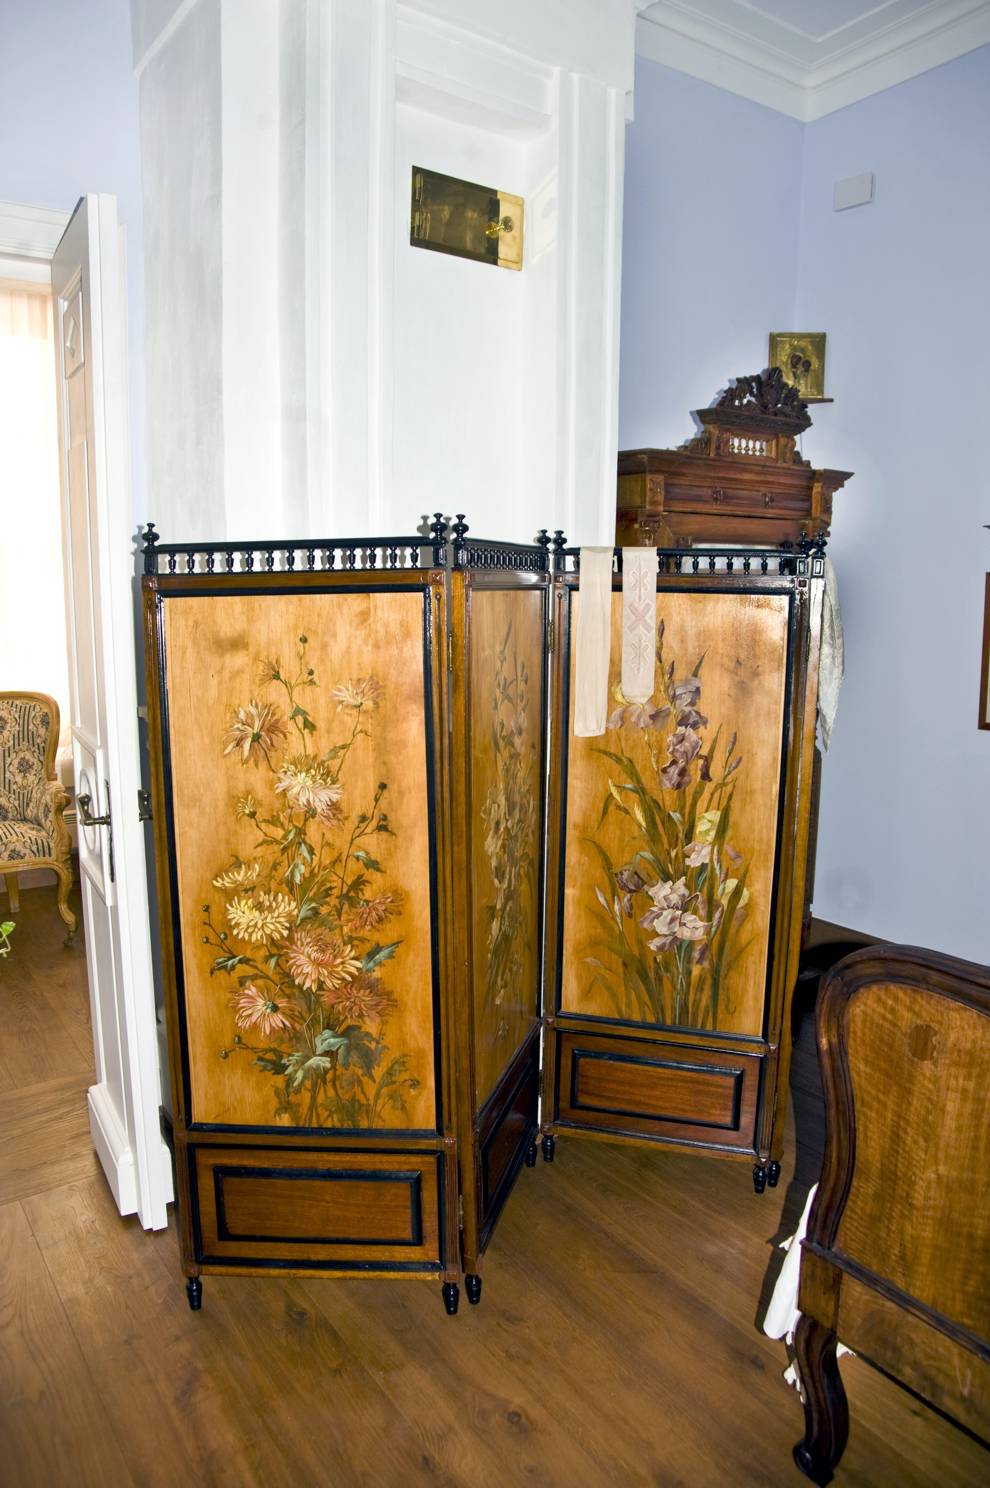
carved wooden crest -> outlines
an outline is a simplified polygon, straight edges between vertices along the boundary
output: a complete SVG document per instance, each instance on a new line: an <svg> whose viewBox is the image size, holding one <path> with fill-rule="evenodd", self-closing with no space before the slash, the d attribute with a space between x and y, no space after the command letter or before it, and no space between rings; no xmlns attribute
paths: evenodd
<svg viewBox="0 0 990 1488"><path fill-rule="evenodd" d="M711 408L696 411L702 424L749 428L755 431L773 433L799 433L810 427L812 420L797 388L786 382L780 368L774 367L760 373L737 377Z"/></svg>

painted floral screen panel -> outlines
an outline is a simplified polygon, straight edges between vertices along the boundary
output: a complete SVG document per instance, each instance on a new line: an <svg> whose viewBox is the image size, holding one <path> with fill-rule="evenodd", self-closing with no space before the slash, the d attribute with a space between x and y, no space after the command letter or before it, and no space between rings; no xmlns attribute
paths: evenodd
<svg viewBox="0 0 990 1488"><path fill-rule="evenodd" d="M422 592L241 594L166 598L163 604L174 830L193 1122L237 1125L436 1129Z"/></svg>
<svg viewBox="0 0 990 1488"><path fill-rule="evenodd" d="M781 771L788 635L788 598L783 595L680 591L658 594L657 688L645 705L627 704L620 691L621 595L613 596L609 717L605 734L597 738L570 738L567 777L562 1010L573 1014L759 1036L762 1032Z"/></svg>
<svg viewBox="0 0 990 1488"><path fill-rule="evenodd" d="M527 1035L532 1031L538 1016L540 956L540 867L543 826L541 798L545 635L545 590L477 589L472 594L470 632L470 756L471 876L476 1105L481 1106Z"/></svg>

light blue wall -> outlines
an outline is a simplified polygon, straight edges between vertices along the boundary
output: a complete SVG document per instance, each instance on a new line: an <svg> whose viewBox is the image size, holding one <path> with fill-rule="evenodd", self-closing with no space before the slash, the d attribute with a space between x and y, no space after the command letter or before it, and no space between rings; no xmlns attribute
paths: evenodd
<svg viewBox="0 0 990 1488"><path fill-rule="evenodd" d="M620 448L678 445L694 431L689 411L708 405L727 379L765 366L769 330L788 328L795 313L802 131L797 121L650 61L637 58L633 123L627 128L623 257L619 434Z"/></svg>
<svg viewBox="0 0 990 1488"><path fill-rule="evenodd" d="M706 402L729 376L763 366L769 329L827 330L829 406L819 407L803 448L813 461L856 472L837 499L831 551L838 569L847 642L847 678L824 771L815 909L820 918L984 961L990 960L990 903L986 866L990 827L990 733L976 729L983 581L990 562L990 457L984 433L990 394L990 47L982 49L807 126L651 63L638 63L634 123L629 127L625 191L620 446L679 444L687 432L687 410ZM865 170L878 176L875 203L841 213L832 211L833 181Z"/></svg>
<svg viewBox="0 0 990 1488"><path fill-rule="evenodd" d="M145 485L142 202L137 83L133 72L129 0L0 0L0 200L71 212L80 196L89 192L114 194L127 237L130 410L134 510L141 515Z"/></svg>
<svg viewBox="0 0 990 1488"><path fill-rule="evenodd" d="M986 434L990 404L990 46L808 125L805 140L797 312L798 327L828 331L828 382L837 402L820 412L804 446L813 459L857 472L839 497L831 551L839 573L847 646L847 675L823 782L815 913L828 920L990 962L990 734L976 728L984 581L990 554L990 451ZM877 173L874 203L839 213L832 211L833 181L865 170Z"/></svg>

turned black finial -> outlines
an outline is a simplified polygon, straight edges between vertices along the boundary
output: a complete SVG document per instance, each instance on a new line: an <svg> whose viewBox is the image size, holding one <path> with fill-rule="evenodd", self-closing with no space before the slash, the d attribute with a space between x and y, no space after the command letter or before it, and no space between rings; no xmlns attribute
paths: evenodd
<svg viewBox="0 0 990 1488"><path fill-rule="evenodd" d="M559 554L563 551L566 545L566 539L564 533L561 529L555 529L551 546L555 554Z"/></svg>
<svg viewBox="0 0 990 1488"><path fill-rule="evenodd" d="M536 538L536 543L545 553L549 550L550 542L550 538L547 529L540 529Z"/></svg>
<svg viewBox="0 0 990 1488"><path fill-rule="evenodd" d="M149 522L144 529L142 550L144 557L144 573L152 574L157 571L157 556L155 551L156 545L160 539L153 522Z"/></svg>
<svg viewBox="0 0 990 1488"><path fill-rule="evenodd" d="M434 565L445 566L447 561L447 538L448 528L442 513L436 512L434 516L434 520L430 525Z"/></svg>
<svg viewBox="0 0 990 1488"><path fill-rule="evenodd" d="M452 528L455 540L460 545L463 541L464 537L469 529L468 525L464 519L464 513L456 514L456 519Z"/></svg>

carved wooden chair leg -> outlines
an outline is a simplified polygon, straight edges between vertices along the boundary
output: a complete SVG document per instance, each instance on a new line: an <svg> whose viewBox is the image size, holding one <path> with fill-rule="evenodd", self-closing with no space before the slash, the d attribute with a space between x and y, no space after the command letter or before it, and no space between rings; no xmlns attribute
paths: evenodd
<svg viewBox="0 0 990 1488"><path fill-rule="evenodd" d="M7 873L4 876L8 897L9 908L14 914L20 911L17 873Z"/></svg>
<svg viewBox="0 0 990 1488"><path fill-rule="evenodd" d="M201 1310L202 1305L203 1283L200 1277L191 1277L186 1280L186 1293L190 1309L194 1311Z"/></svg>
<svg viewBox="0 0 990 1488"><path fill-rule="evenodd" d="M805 1394L805 1437L794 1449L794 1459L800 1470L816 1484L827 1485L845 1448L848 1436L848 1406L837 1363L837 1338L835 1333L807 1315L802 1315L795 1334L796 1365Z"/></svg>
<svg viewBox="0 0 990 1488"><path fill-rule="evenodd" d="M445 1309L449 1316L457 1315L459 1299L459 1288L457 1284L452 1282L445 1282L442 1286L442 1292Z"/></svg>
<svg viewBox="0 0 990 1488"><path fill-rule="evenodd" d="M78 925L76 914L69 908L67 901L72 884L72 873L70 868L57 862L53 867L58 879L57 900L57 907L59 915L69 929L64 941L67 946L72 944Z"/></svg>

